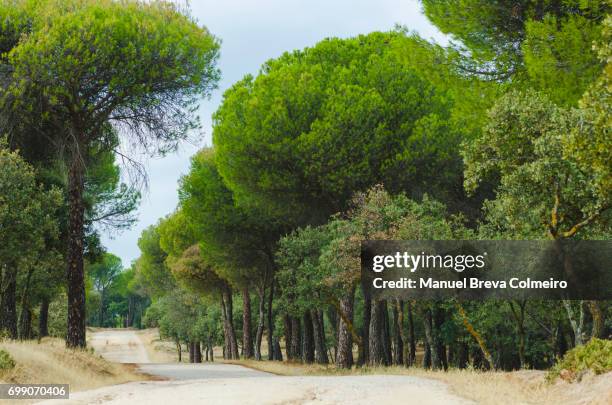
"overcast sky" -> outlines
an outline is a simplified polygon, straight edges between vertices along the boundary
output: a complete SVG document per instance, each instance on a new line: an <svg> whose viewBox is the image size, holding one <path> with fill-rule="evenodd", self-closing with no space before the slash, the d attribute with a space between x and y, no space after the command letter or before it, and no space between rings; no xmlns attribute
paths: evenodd
<svg viewBox="0 0 612 405"><path fill-rule="evenodd" d="M390 31L397 23L419 33L422 37L444 44L446 39L422 14L420 4L414 0L203 0L193 0L191 7L196 18L221 40L221 53L219 64L223 78L210 99L201 100L200 115L204 129L204 135L197 145L183 144L177 153L158 159L149 159L146 163L149 176L149 187L138 210L139 221L129 230L113 235L103 234L103 241L108 251L120 257L126 267L140 255L137 242L142 230L173 211L178 203L177 183L181 175L187 173L192 155L202 147L211 145L211 114L217 109L224 91L247 73L256 74L259 68L266 60L279 56L284 52L311 46L324 38L333 37L345 38L374 31Z"/></svg>

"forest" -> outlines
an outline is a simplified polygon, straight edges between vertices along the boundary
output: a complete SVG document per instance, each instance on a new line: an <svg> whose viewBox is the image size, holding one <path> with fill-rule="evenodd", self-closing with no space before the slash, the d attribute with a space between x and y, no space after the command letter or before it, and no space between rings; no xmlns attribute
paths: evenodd
<svg viewBox="0 0 612 405"><path fill-rule="evenodd" d="M421 0L422 13L451 40L447 47L425 40L406 27L347 38L327 38L307 48L285 52L229 87L213 117L212 143L192 157L190 169L178 182L179 206L144 231L139 240L140 258L128 265L101 245L101 232L118 232L133 225L147 180L145 166L137 157L171 154L180 142L202 134L196 106L218 88L221 40L197 23L185 8L161 1L20 0L0 2L0 335L10 339L35 339L50 335L65 338L68 348L86 347L86 327L157 327L162 337L175 343L179 360L186 349L191 363L212 360L213 347L221 347L224 358L329 364L341 369L395 365L445 370L449 368L493 370L549 369L572 348L612 336L612 306L609 301L496 300L472 301L374 300L361 283L360 245L364 240L609 240L612 234L612 151L610 90L612 85L612 20L608 1L551 0L545 1Z"/></svg>

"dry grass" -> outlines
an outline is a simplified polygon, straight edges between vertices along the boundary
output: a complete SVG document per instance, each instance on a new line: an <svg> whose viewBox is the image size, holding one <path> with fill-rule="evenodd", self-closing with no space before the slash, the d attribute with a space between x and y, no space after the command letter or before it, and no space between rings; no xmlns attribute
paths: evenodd
<svg viewBox="0 0 612 405"><path fill-rule="evenodd" d="M65 344L63 340L52 338L45 338L39 343L35 341L0 341L0 349L8 351L16 363L16 368L0 373L0 382L9 383L47 383L70 384L70 391L80 391L110 385L146 379L143 375L134 372L130 366L113 363L109 362L87 350L70 350L65 348Z"/></svg>
<svg viewBox="0 0 612 405"><path fill-rule="evenodd" d="M545 382L545 371L485 372L470 370L450 370L446 372L429 371L419 368L387 367L375 368L354 368L350 370L339 370L332 366L312 365L305 365L298 363L243 360L229 362L279 375L299 376L330 375L363 375L372 374L407 375L432 379L444 382L454 394L474 401L479 404L582 404L600 405L612 403L612 373L596 376L588 376L579 383L570 384L562 381L552 384Z"/></svg>

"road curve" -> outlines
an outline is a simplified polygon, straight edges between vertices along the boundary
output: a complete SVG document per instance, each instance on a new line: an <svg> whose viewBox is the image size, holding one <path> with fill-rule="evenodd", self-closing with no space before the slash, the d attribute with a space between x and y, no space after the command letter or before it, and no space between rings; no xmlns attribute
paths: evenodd
<svg viewBox="0 0 612 405"><path fill-rule="evenodd" d="M217 404L221 405L246 404L370 404L374 403L387 404L451 405L472 403L449 393L444 383L418 377L385 375L349 376L316 376L280 377L239 366L219 363L195 364L149 364L146 349L135 332L126 330L96 331L90 342L94 349L109 360L127 363L140 363L141 371L171 380L134 382L70 394L70 400L45 402L51 404L158 404Z"/></svg>

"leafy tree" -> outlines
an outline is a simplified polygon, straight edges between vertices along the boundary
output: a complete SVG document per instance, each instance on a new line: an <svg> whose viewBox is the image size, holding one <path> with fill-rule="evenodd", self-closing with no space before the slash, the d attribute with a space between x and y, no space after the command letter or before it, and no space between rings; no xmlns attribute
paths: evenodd
<svg viewBox="0 0 612 405"><path fill-rule="evenodd" d="M49 126L58 129L51 132L54 138L50 145L59 145L67 155L69 202L68 298L69 302L67 344L71 347L85 347L85 307L83 261L84 185L86 164L94 147L110 150L115 127L125 136L128 144L139 146L151 153L171 150L187 131L198 125L193 113L200 96L208 94L214 87L218 78L215 62L218 55L218 43L208 32L167 2L131 2L97 1L59 2L50 0L36 3L27 1L2 6L2 14L7 17L17 14L20 18L7 23L9 33L21 29L10 38L20 38L8 54L7 61L11 68L8 88L3 93L3 102L14 112L24 111L23 118L31 127L43 129Z"/></svg>
<svg viewBox="0 0 612 405"><path fill-rule="evenodd" d="M0 330L6 330L12 338L17 338L17 314L16 299L18 275L22 271L26 271L29 280L37 266L43 266L45 258L46 239L52 239L57 235L58 227L55 214L61 203L61 195L57 189L46 191L37 183L34 170L17 153L8 150L5 143L0 143L0 239L2 243L0 247L0 264L1 274L0 283L1 303Z"/></svg>
<svg viewBox="0 0 612 405"><path fill-rule="evenodd" d="M462 128L453 125L453 100L446 88L430 79L419 64L411 65L400 51L404 43L420 44L419 40L397 33L375 33L345 40L335 39L325 40L311 48L284 54L281 58L268 61L257 78L247 76L225 93L223 103L215 114L213 135L219 172L235 195L238 205L254 205L286 219L291 225L326 222L330 214L346 209L353 194L382 181L392 191L405 191L416 197L428 192L444 200L455 202L462 199L461 180L457 174L462 164L456 150L463 136ZM434 68L445 69L443 59Z"/></svg>
<svg viewBox="0 0 612 405"><path fill-rule="evenodd" d="M123 269L121 261L118 257L109 253L106 253L100 262L92 263L87 269L88 276L92 279L94 289L99 293L100 299L100 304L97 322L99 326L105 326L106 315L108 304L108 293L110 288L122 271Z"/></svg>
<svg viewBox="0 0 612 405"><path fill-rule="evenodd" d="M269 327L273 325L271 302L273 292L275 263L273 254L277 240L285 225L279 219L266 215L266 211L253 207L237 205L233 192L228 189L218 171L214 151L206 148L192 158L191 172L181 179L179 191L181 210L175 217L178 226L182 229L186 229L186 225L178 225L187 222L193 229L193 243L199 242L204 259L211 264L217 273L235 288L240 290L243 298L243 339L245 343L245 356L261 358L260 348L263 329L264 315L265 289L269 286L268 321ZM255 286L259 295L259 321L254 349L251 335L251 309L249 289ZM270 330L268 337L269 353L273 353L272 346L272 334Z"/></svg>
<svg viewBox="0 0 612 405"><path fill-rule="evenodd" d="M464 57L460 65L464 72L488 79L521 81L529 77L531 86L536 84L540 90L550 91L554 96L555 101L575 102L595 73L594 54L591 50L591 42L599 36L599 25L610 9L607 1L592 1L586 2L570 0L537 1L531 0L510 1L506 0L421 0L425 15L444 33L450 34L455 41L454 46Z"/></svg>
<svg viewBox="0 0 612 405"><path fill-rule="evenodd" d="M135 264L137 276L143 287L151 297L156 298L161 296L175 287L176 283L166 264L167 253L160 247L160 236L158 230L158 226L150 226L143 231L138 241L138 245L140 249L141 253Z"/></svg>

